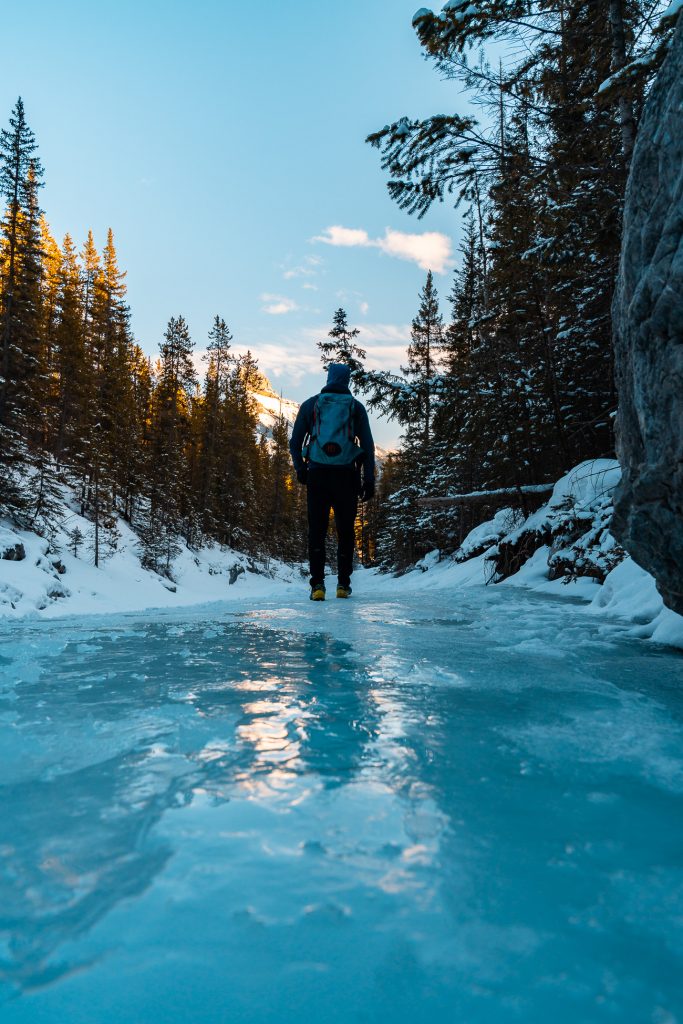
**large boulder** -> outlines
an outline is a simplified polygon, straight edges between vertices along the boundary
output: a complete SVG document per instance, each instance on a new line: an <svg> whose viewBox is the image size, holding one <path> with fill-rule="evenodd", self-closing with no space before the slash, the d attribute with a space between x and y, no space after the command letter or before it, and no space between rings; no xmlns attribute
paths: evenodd
<svg viewBox="0 0 683 1024"><path fill-rule="evenodd" d="M637 563L653 574L666 605L683 614L683 21L681 17L668 55L649 96L640 126L626 195L621 263L614 308L616 373L619 396L617 443L624 476L616 494L613 532Z"/></svg>

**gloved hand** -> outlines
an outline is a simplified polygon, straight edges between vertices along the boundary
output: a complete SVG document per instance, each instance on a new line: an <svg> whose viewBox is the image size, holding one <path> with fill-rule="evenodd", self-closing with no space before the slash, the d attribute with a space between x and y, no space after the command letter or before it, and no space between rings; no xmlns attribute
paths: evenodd
<svg viewBox="0 0 683 1024"><path fill-rule="evenodd" d="M305 464L298 469L297 468L296 474L298 482L302 485L307 485L308 471L308 466Z"/></svg>
<svg viewBox="0 0 683 1024"><path fill-rule="evenodd" d="M374 479L364 479L361 485L360 492L360 501L365 502L369 501L374 497L375 491L375 483Z"/></svg>

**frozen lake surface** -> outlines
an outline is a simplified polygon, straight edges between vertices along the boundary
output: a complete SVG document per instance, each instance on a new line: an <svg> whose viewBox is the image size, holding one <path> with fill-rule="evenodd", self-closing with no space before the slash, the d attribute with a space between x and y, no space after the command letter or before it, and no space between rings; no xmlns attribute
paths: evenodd
<svg viewBox="0 0 683 1024"><path fill-rule="evenodd" d="M567 601L501 588L410 594L407 583L362 591L350 601L314 605L288 593L289 606L219 606L182 612L0 625L0 1020L5 1024L429 1023L672 1024L683 1021L683 659L676 651L620 638Z"/></svg>

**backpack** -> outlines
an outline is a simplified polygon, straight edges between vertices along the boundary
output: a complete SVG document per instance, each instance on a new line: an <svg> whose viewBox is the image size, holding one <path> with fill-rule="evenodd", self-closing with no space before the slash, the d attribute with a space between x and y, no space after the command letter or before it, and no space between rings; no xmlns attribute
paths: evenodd
<svg viewBox="0 0 683 1024"><path fill-rule="evenodd" d="M355 400L352 395L329 392L320 394L317 398L313 412L313 421L307 455L310 460L320 464L332 466L350 466L363 451L355 440L355 427L354 422Z"/></svg>

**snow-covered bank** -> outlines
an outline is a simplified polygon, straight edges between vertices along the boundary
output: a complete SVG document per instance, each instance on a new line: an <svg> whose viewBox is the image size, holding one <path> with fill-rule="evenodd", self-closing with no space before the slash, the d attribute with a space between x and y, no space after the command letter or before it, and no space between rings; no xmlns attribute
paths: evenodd
<svg viewBox="0 0 683 1024"><path fill-rule="evenodd" d="M121 520L116 521L120 537L116 550L96 569L87 544L93 525L78 515L73 515L55 530L50 540L0 521L0 618L33 615L51 617L69 614L109 613L196 605L208 602L272 596L273 588L301 578L300 571L273 560L266 566L230 549L215 546L192 550L184 545L173 565L173 581L141 566L139 555L139 537ZM75 550L72 537L75 526L79 528L84 540Z"/></svg>
<svg viewBox="0 0 683 1024"><path fill-rule="evenodd" d="M529 558L518 572L494 586L519 587L533 591L584 602L586 613L601 618L633 638L648 639L683 649L683 617L665 607L652 576L638 566L627 556L609 573L603 584L589 577L578 577L572 580L550 580L548 561L551 549L542 546ZM448 590L486 585L490 575L488 560L490 550L462 562L446 559L440 561L436 552L426 557L417 567L422 573L414 572L391 584L403 583L406 588Z"/></svg>
<svg viewBox="0 0 683 1024"><path fill-rule="evenodd" d="M629 635L683 648L683 617L665 608L652 577L627 557L609 532L613 491L619 479L619 466L611 460L598 460L578 466L558 482L549 501L525 519L518 510L502 509L489 521L475 527L452 558L441 559L435 551L400 579L370 571L359 574L355 589L358 597L369 591L381 594L489 585L519 587L585 602L586 612L610 622ZM219 601L255 602L306 598L305 570L273 561L266 567L235 551L215 546L192 551L184 545L173 565L172 581L140 566L138 536L121 520L116 521L120 537L117 548L99 569L93 566L88 544L93 524L74 513L47 539L0 522L0 618L28 616L53 617L67 614L110 613L186 607ZM85 538L75 554L73 547L73 531L77 526Z"/></svg>
<svg viewBox="0 0 683 1024"><path fill-rule="evenodd" d="M609 530L612 511L612 497L620 477L619 464L611 460L596 460L579 465L558 482L549 501L520 523L520 512L510 509L502 510L491 520L478 526L470 533L452 559L440 560L437 552L430 554L405 579L415 586L447 588L478 585L516 586L586 602L586 612L620 624L629 635L683 648L683 617L665 607L653 577L634 563L619 546Z"/></svg>

